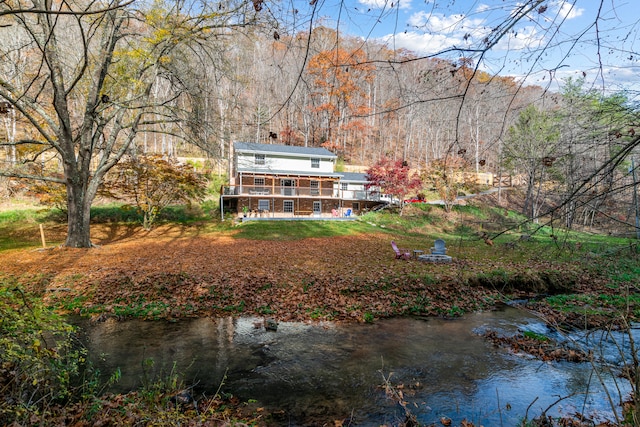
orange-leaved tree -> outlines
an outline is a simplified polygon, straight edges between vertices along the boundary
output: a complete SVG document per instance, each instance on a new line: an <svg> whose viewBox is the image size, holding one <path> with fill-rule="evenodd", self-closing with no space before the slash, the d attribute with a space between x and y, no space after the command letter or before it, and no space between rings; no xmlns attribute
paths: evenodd
<svg viewBox="0 0 640 427"><path fill-rule="evenodd" d="M103 191L108 193L111 197L131 201L143 219L143 227L147 230L151 228L158 215L163 209L172 204L187 203L200 200L204 197L206 189L206 181L202 176L194 172L191 166L180 164L170 159L166 159L159 155L140 155L135 157L128 157L115 166L114 173L108 175L103 185Z"/></svg>
<svg viewBox="0 0 640 427"><path fill-rule="evenodd" d="M349 50L337 48L332 50L321 51L310 59L307 71L313 78L313 89L311 94L313 99L312 112L317 115L317 120L320 125L320 133L319 138L322 142L329 141L345 150L348 144L354 139L361 139L366 133L366 126L363 117L370 113L369 95L370 87L374 80L375 67L367 62L367 56L361 49Z"/></svg>

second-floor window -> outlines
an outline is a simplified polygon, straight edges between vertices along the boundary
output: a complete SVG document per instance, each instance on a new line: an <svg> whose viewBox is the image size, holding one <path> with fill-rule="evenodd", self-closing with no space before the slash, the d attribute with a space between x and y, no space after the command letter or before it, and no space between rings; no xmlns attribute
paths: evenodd
<svg viewBox="0 0 640 427"><path fill-rule="evenodd" d="M319 193L319 181L315 180L311 180L310 183L310 189L311 195L318 195Z"/></svg>
<svg viewBox="0 0 640 427"><path fill-rule="evenodd" d="M348 183L341 183L341 188L343 191L347 191L348 189Z"/></svg>
<svg viewBox="0 0 640 427"><path fill-rule="evenodd" d="M314 168L320 168L320 159L318 158L311 158L311 167Z"/></svg>
<svg viewBox="0 0 640 427"><path fill-rule="evenodd" d="M254 185L257 186L264 186L265 184L265 178L263 177L255 177L254 180Z"/></svg>
<svg viewBox="0 0 640 427"><path fill-rule="evenodd" d="M265 165L265 155L263 154L255 154L255 165Z"/></svg>

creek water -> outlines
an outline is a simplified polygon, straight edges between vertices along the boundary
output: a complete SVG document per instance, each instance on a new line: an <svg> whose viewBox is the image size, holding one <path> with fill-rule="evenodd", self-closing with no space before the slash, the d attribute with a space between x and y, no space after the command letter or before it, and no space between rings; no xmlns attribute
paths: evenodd
<svg viewBox="0 0 640 427"><path fill-rule="evenodd" d="M296 426L329 424L336 420L347 420L354 426L396 424L404 418L404 409L384 394L385 379L403 393L408 408L422 424L439 423L440 417L448 417L458 426L463 419L484 426L515 426L527 414L530 419L548 409L547 415L570 415L577 412L600 419L614 419L613 411L629 391L629 386L604 367L620 363L618 346L623 340L607 343L601 335L556 337L574 340L581 346L604 349L606 358L596 369L589 363L545 362L495 347L481 336L486 329L509 335L523 329L553 335L539 319L515 308L507 307L501 310L467 315L456 320L403 318L379 320L371 324L297 323L280 323L276 332L264 330L261 318L194 319L175 322L155 321L111 321L81 325L92 360L106 377L118 368L123 375L112 391L127 392L145 383L177 371L197 393L212 395L218 390L235 395L244 401L255 400L265 408L281 410L282 425Z"/></svg>

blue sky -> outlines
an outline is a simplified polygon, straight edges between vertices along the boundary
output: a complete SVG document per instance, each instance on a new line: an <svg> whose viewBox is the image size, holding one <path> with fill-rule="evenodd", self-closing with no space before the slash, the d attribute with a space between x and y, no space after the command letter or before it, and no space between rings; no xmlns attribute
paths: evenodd
<svg viewBox="0 0 640 427"><path fill-rule="evenodd" d="M547 0L539 4L533 0L520 1L512 0L317 0L317 13L325 25L338 27L342 33L386 42L391 47L408 49L420 55L437 55L444 58L457 59L463 56L459 49L473 49L495 40L496 29L506 31L481 61L478 53L466 53L484 71L494 74L515 76L528 82L557 89L558 82L567 77L584 77L587 84L608 91L626 90L630 99L640 102L640 14L637 0ZM536 7L527 14L522 11L535 3ZM523 17L516 22L512 19L519 14ZM506 27L505 21L514 25Z"/></svg>

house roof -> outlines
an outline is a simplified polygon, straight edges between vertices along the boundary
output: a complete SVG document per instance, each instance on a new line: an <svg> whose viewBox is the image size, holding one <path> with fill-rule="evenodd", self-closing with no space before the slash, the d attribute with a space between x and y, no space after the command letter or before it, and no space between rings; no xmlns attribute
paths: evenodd
<svg viewBox="0 0 640 427"><path fill-rule="evenodd" d="M342 172L338 174L341 176L341 181L358 182L360 182L365 183L369 181L366 178L366 174L364 173L348 172Z"/></svg>
<svg viewBox="0 0 640 427"><path fill-rule="evenodd" d="M239 168L237 172L244 173L248 173L252 175L279 175L283 177L289 176L296 177L294 176L309 177L325 177L342 178L342 173L316 172L310 172L302 171L300 172L288 170L276 170L272 169L266 170L257 170L253 168Z"/></svg>
<svg viewBox="0 0 640 427"><path fill-rule="evenodd" d="M289 155L311 157L337 158L337 156L327 149L319 147L306 147L286 145L270 144L264 144L248 142L234 142L234 149L238 152L267 153L287 154Z"/></svg>

